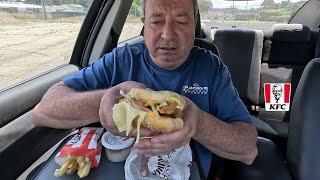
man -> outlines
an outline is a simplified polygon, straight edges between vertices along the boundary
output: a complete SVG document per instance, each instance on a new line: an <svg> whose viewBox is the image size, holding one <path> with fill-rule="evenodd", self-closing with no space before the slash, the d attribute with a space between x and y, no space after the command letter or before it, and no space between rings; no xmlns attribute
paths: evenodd
<svg viewBox="0 0 320 180"><path fill-rule="evenodd" d="M232 84L229 72L223 63L214 54L194 46L196 19L197 9L196 0L146 0L145 5L145 15L142 19L144 26L144 33L145 43L140 43L131 46L127 45L121 48L115 49L88 68L85 68L50 88L41 101L34 109L34 124L59 128L67 128L84 126L99 121L108 130L119 135L112 118L112 107L121 97L119 93L120 90L128 91L134 87L142 88L146 87L157 90L170 90L187 97L187 106L183 116L184 126L182 130L173 133L153 135L151 140L141 140L139 144L135 146L137 153L149 156L166 154L179 147L189 142L191 138L200 143L197 147L206 176L209 170L212 152L224 158L241 161L246 164L251 164L257 155L256 141L257 137L256 129L250 124L251 118ZM142 136L152 135L150 131L143 129Z"/></svg>

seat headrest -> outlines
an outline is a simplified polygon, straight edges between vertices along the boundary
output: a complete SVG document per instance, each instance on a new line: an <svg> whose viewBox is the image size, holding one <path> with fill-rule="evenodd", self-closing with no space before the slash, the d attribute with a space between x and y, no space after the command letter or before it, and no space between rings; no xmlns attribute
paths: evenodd
<svg viewBox="0 0 320 180"><path fill-rule="evenodd" d="M274 24L272 28L273 31L284 31L282 30L291 31L301 31L303 29L303 25L301 24Z"/></svg>
<svg viewBox="0 0 320 180"><path fill-rule="evenodd" d="M228 68L231 74L234 86L237 88L240 97L245 103L250 104L258 104L260 81L260 76L261 57L263 42L263 32L261 31L248 30L238 29L212 29L211 31L214 41L218 48L221 58L223 62Z"/></svg>
<svg viewBox="0 0 320 180"><path fill-rule="evenodd" d="M300 24L277 24L273 26L273 34L271 38L272 43L271 44L271 48L268 62L272 64L293 65L301 65L305 66L310 60L314 58L314 44L311 40L311 32L309 28Z"/></svg>
<svg viewBox="0 0 320 180"><path fill-rule="evenodd" d="M303 24L274 24L272 28L273 33L272 38L274 40L282 41L287 42L300 42L309 41L311 36L311 34L310 29L306 26L301 25Z"/></svg>

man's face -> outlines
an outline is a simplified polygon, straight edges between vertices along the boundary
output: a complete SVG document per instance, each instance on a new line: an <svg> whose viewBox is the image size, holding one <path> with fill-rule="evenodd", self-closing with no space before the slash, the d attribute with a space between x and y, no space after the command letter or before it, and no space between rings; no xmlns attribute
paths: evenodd
<svg viewBox="0 0 320 180"><path fill-rule="evenodd" d="M189 54L191 48L193 44L195 36L195 25L193 1L191 0L147 0L145 6L145 16L142 20L144 24L144 37L146 45L150 53L152 59L154 63L161 67L169 70L174 69L178 67L184 63Z"/></svg>

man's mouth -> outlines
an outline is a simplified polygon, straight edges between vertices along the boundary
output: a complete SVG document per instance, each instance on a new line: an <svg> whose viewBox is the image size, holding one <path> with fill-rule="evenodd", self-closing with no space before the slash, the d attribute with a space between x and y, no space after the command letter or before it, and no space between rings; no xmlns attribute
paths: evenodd
<svg viewBox="0 0 320 180"><path fill-rule="evenodd" d="M174 47L160 47L160 50L168 52L172 52L176 50L178 48Z"/></svg>

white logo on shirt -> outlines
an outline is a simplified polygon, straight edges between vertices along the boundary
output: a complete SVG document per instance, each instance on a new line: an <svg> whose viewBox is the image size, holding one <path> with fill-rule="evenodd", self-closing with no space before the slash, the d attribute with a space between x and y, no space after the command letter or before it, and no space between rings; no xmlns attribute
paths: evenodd
<svg viewBox="0 0 320 180"><path fill-rule="evenodd" d="M192 86L188 86L188 85L183 86L183 92L186 94L208 94L208 87L202 87L200 86L196 83L195 82Z"/></svg>

